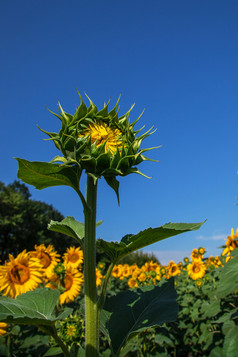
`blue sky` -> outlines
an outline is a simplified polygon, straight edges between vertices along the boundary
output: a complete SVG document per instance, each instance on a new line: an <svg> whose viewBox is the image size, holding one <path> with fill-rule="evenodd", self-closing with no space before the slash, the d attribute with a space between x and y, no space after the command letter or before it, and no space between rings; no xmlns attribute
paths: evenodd
<svg viewBox="0 0 238 357"><path fill-rule="evenodd" d="M199 231L184 234L150 246L147 251L155 251L163 264L171 259L178 261L190 253L193 248L203 246L213 255L221 253L217 248L222 245L231 228L238 226L237 216L238 178L237 171L238 163L237 150L238 108L237 104L238 86L238 5L237 1L203 0L197 1L133 0L71 1L55 0L13 1L1 0L0 5L0 60L1 126L2 138L0 142L2 166L0 180L7 184L16 179L17 163L12 157L19 157L34 161L49 161L58 153L53 144L42 140L46 136L36 128L37 124L45 130L54 131L59 130L59 122L46 110L45 106L56 112L58 100L67 112L73 113L80 102L75 87L82 93L86 92L99 108L110 98L113 106L121 93L121 114L127 111L132 103L136 103L131 115L132 120L136 119L145 107L140 123L148 129L154 124L157 132L144 141L144 147L163 145L160 149L150 152L149 157L161 161L157 163L145 162L138 168L153 179L147 179L136 174L120 178L120 208L114 193L101 179L99 184L98 205L98 219L105 221L98 229L97 236L107 240L120 240L126 233L136 233L148 227L156 227L169 222L198 222L208 219ZM50 203L62 213L83 221L82 208L74 191L64 186L38 191L31 187L32 198Z"/></svg>

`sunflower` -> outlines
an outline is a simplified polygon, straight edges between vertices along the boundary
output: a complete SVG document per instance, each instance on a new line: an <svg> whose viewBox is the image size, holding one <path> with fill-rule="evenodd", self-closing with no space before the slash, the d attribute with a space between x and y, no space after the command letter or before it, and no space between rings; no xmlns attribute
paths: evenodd
<svg viewBox="0 0 238 357"><path fill-rule="evenodd" d="M116 278L121 278L119 277L123 276L123 268L121 264L117 265L116 264L113 268L111 275Z"/></svg>
<svg viewBox="0 0 238 357"><path fill-rule="evenodd" d="M168 272L169 276L175 276L180 274L180 270L178 265L175 262L171 261L168 266Z"/></svg>
<svg viewBox="0 0 238 357"><path fill-rule="evenodd" d="M55 251L52 245L48 245L46 248L44 244L42 244L38 246L36 245L34 246L35 250L36 251L31 251L30 254L34 257L38 258L40 261L44 270L45 275L47 278L51 278L50 277L53 273L54 268L59 261L60 259L59 260L60 255Z"/></svg>
<svg viewBox="0 0 238 357"><path fill-rule="evenodd" d="M196 261L201 261L202 259L202 254L200 254L198 249L195 248L195 250L194 248L191 254L191 257L193 262Z"/></svg>
<svg viewBox="0 0 238 357"><path fill-rule="evenodd" d="M75 298L79 295L81 290L81 286L83 285L83 274L76 269L71 267L72 266L67 266L66 269L65 276L61 283L62 287L66 290L60 295L59 299L61 304L64 304L75 300Z"/></svg>
<svg viewBox="0 0 238 357"><path fill-rule="evenodd" d="M238 247L238 240L235 239L238 238L238 229L237 227L236 234L234 234L234 230L232 227L231 231L231 235L227 237L227 241L225 243L225 248L222 253L222 256L226 255L230 255L231 251Z"/></svg>
<svg viewBox="0 0 238 357"><path fill-rule="evenodd" d="M100 286L102 282L102 280L104 277L101 273L101 272L97 267L96 270L96 286Z"/></svg>
<svg viewBox="0 0 238 357"><path fill-rule="evenodd" d="M206 271L206 267L204 263L201 261L193 261L192 263L187 265L187 271L189 276L194 280L201 279L204 275Z"/></svg>
<svg viewBox="0 0 238 357"><path fill-rule="evenodd" d="M69 247L63 257L64 262L65 264L74 268L78 268L83 262L83 252L78 246L77 248L73 247Z"/></svg>
<svg viewBox="0 0 238 357"><path fill-rule="evenodd" d="M109 152L114 155L116 153L117 149L121 150L122 148L123 142L121 139L122 132L119 130L115 128L111 128L103 122L99 122L98 124L94 123L95 124L90 124L88 128L83 134L79 135L79 137L86 136L90 136L91 140L91 145L95 143L97 148L101 145L104 145L104 152L107 153Z"/></svg>
<svg viewBox="0 0 238 357"><path fill-rule="evenodd" d="M0 336L2 336L6 334L7 333L6 328L7 328L7 324L3 322L0 322Z"/></svg>
<svg viewBox="0 0 238 357"><path fill-rule="evenodd" d="M38 258L33 257L28 253L24 250L15 258L9 253L9 262L6 262L4 266L0 266L0 286L4 296L5 295L12 297L10 298L15 298L19 295L28 291L36 289L42 281L42 277L43 273L41 264Z"/></svg>
<svg viewBox="0 0 238 357"><path fill-rule="evenodd" d="M128 285L130 288L134 288L138 287L138 283L136 279L132 278L131 277L128 281Z"/></svg>
<svg viewBox="0 0 238 357"><path fill-rule="evenodd" d="M74 338L76 334L76 326L74 324L70 324L67 326L66 333L69 338L70 339Z"/></svg>

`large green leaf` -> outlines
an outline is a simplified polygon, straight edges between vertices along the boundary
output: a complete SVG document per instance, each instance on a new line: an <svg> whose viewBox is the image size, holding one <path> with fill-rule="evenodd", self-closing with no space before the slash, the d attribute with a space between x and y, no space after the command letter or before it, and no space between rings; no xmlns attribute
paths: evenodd
<svg viewBox="0 0 238 357"><path fill-rule="evenodd" d="M42 162L32 162L22 159L17 158L19 166L17 177L26 183L32 185L37 189L43 189L49 187L63 185L69 186L73 188L77 191L79 190L79 181L81 172L78 167L65 166L59 165L61 164Z"/></svg>
<svg viewBox="0 0 238 357"><path fill-rule="evenodd" d="M98 246L103 249L110 258L115 263L124 256L132 252L162 240L185 232L192 231L199 229L204 222L200 223L170 223L157 228L149 228L134 235L128 235L123 238L120 243L116 242L107 242L99 238L97 241Z"/></svg>
<svg viewBox="0 0 238 357"><path fill-rule="evenodd" d="M60 315L56 315L54 310L60 294L59 290L55 290L46 288L42 288L19 295L15 300L9 297L1 296L0 299L0 321L8 323L21 324L28 324L38 326L49 326L54 324L58 319L63 319L69 315L72 311L72 309L68 308L63 311Z"/></svg>
<svg viewBox="0 0 238 357"><path fill-rule="evenodd" d="M50 224L48 225L48 229L52 231L58 232L64 234L65 234L73 238L75 238L82 246L82 239L84 238L85 230L84 226L85 227L84 223L79 222L72 217L67 216L67 217L60 222L51 220ZM97 227L102 224L102 221L98 221L96 224Z"/></svg>
<svg viewBox="0 0 238 357"><path fill-rule="evenodd" d="M175 320L177 316L178 310L176 299L177 295L174 286L173 277L161 286L150 286L135 290L127 290L107 299L104 307L101 313L101 330L108 338L110 342L114 356L119 356L120 350L125 346L127 342L137 334L145 330L150 327L155 327L161 325L166 322L170 322Z"/></svg>
<svg viewBox="0 0 238 357"><path fill-rule="evenodd" d="M230 255L234 257L228 261L221 270L219 281L219 285L218 286L217 291L215 291L215 295L219 298L223 298L234 291L238 289L238 277L237 273L238 267L238 249L233 250Z"/></svg>

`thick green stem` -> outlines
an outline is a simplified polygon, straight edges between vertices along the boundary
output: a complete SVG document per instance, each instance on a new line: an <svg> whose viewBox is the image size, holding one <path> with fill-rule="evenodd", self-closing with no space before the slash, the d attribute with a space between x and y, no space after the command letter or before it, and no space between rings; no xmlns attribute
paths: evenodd
<svg viewBox="0 0 238 357"><path fill-rule="evenodd" d="M86 340L85 357L97 357L99 352L99 313L97 305L96 275L96 211L97 189L97 182L95 183L93 178L88 175L87 180L87 187L86 198L87 206L84 211L85 217L85 230L84 253L84 275L85 297L85 318Z"/></svg>

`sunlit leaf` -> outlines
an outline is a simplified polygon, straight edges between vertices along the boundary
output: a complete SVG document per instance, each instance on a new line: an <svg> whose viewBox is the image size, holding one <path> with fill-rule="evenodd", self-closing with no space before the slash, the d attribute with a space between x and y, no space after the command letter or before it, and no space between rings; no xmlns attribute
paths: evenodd
<svg viewBox="0 0 238 357"><path fill-rule="evenodd" d="M176 235L190 231L196 230L200 228L204 222L200 223L170 223L157 228L149 228L134 235L128 235L123 238L120 243L116 242L107 242L99 238L97 241L98 246L104 250L104 251L110 258L114 263L116 262L124 256L132 252L145 247L149 245L160 241Z"/></svg>
<svg viewBox="0 0 238 357"><path fill-rule="evenodd" d="M58 290L56 290L45 288L40 289L36 289L20 295L15 299L9 297L1 296L0 299L0 321L8 323L21 324L26 324L38 326L41 325L45 325L46 326L54 324L58 319L63 319L69 315L73 310L67 307L61 314L57 315L55 313L55 307L59 297L60 293Z"/></svg>
<svg viewBox="0 0 238 357"><path fill-rule="evenodd" d="M61 164L42 162L32 162L22 159L17 158L19 166L17 177L26 183L34 186L35 188L40 190L49 187L62 185L69 186L73 188L77 191L79 188L80 171L78 167L65 166L59 165Z"/></svg>

